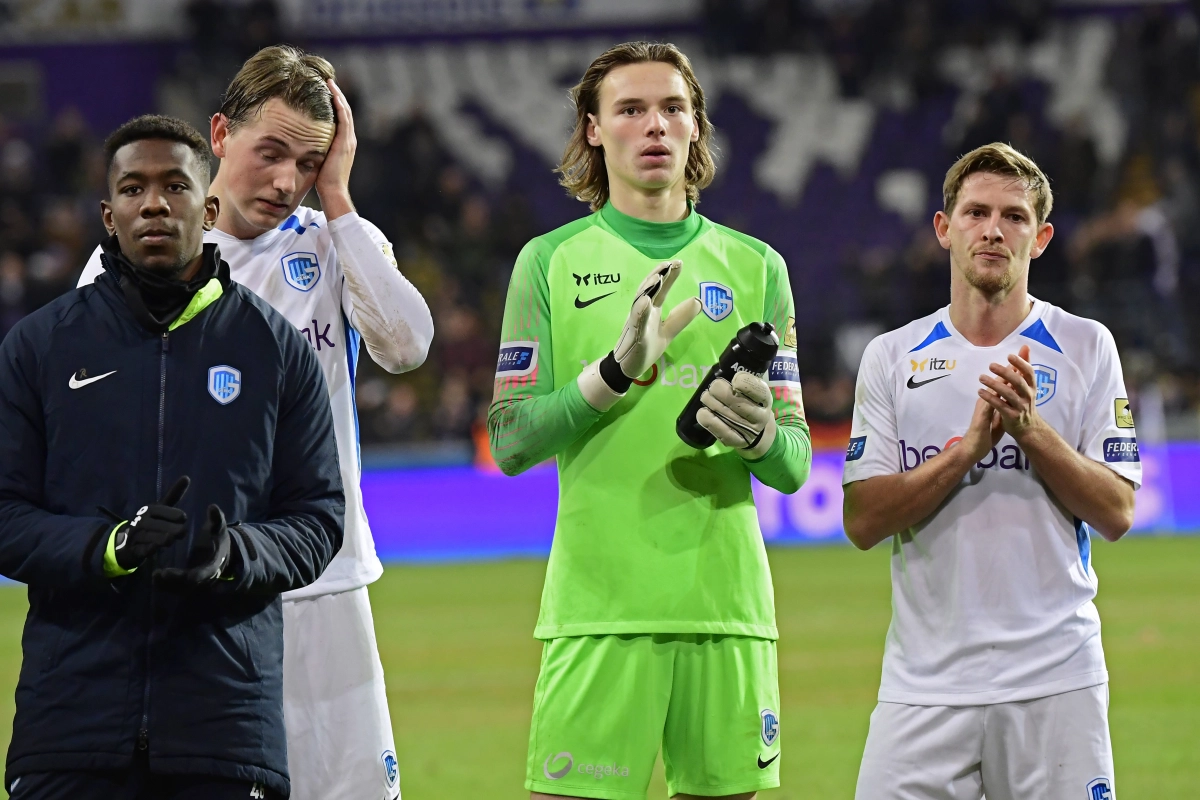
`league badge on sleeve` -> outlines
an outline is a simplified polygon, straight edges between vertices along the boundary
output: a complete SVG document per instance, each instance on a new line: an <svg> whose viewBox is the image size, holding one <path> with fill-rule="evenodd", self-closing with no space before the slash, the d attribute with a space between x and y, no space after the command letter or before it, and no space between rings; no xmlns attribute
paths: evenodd
<svg viewBox="0 0 1200 800"><path fill-rule="evenodd" d="M1114 401L1115 424L1117 428L1135 428L1133 416L1130 407L1129 399L1123 398L1119 398Z"/></svg>
<svg viewBox="0 0 1200 800"><path fill-rule="evenodd" d="M1037 391L1035 405L1040 406L1052 399L1056 391L1057 371L1053 368L1044 365L1034 364Z"/></svg>
<svg viewBox="0 0 1200 800"><path fill-rule="evenodd" d="M705 315L714 321L719 321L729 316L733 309L733 294L732 290L721 284L714 282L701 282L699 286L700 290L700 298Z"/></svg>
<svg viewBox="0 0 1200 800"><path fill-rule="evenodd" d="M207 386L209 394L221 405L227 405L235 400L240 394L242 383L242 374L238 369L225 365L211 367L208 371L208 379Z"/></svg>
<svg viewBox="0 0 1200 800"><path fill-rule="evenodd" d="M285 279L288 284L299 291L308 292L319 282L321 275L321 270L316 254L309 252L293 252L281 258L281 262Z"/></svg>

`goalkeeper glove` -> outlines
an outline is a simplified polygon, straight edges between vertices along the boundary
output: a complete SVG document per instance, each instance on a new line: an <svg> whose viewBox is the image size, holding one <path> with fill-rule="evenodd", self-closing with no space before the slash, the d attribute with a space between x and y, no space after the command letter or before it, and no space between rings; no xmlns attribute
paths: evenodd
<svg viewBox="0 0 1200 800"><path fill-rule="evenodd" d="M176 506L185 494L190 484L189 476L181 476L158 503L141 506L136 513L133 520L121 523L112 533L112 554L120 570L127 573L132 571L160 550L182 537L187 532L187 514Z"/></svg>
<svg viewBox="0 0 1200 800"><path fill-rule="evenodd" d="M586 401L599 411L607 411L625 394L634 379L643 374L660 358L673 339L700 313L701 305L697 297L687 298L666 315L662 310L663 302L682 270L682 261L674 260L657 265L640 285L628 318L615 347L605 358L586 367L578 379L580 389Z"/></svg>
<svg viewBox="0 0 1200 800"><path fill-rule="evenodd" d="M765 380L749 372L740 372L733 377L732 382L721 379L714 380L701 399L703 406L696 414L696 421L723 443L735 449L743 458L753 461L764 457L776 437L777 428L772 409L771 391Z"/></svg>
<svg viewBox="0 0 1200 800"><path fill-rule="evenodd" d="M217 505L208 505L206 522L197 534L189 562L195 565L186 569L174 568L160 568L153 574L157 583L167 589L185 589L199 587L221 579L230 561L231 547L230 536L223 513Z"/></svg>

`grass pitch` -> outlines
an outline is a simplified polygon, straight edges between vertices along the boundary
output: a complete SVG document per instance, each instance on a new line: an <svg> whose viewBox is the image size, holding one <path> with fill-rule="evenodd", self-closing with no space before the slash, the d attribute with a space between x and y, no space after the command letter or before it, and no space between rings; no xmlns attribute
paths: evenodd
<svg viewBox="0 0 1200 800"><path fill-rule="evenodd" d="M481 564L391 567L371 589L377 631L386 672L405 800L518 800L529 797L523 788L528 723L541 646L531 638L545 566L541 561L511 561ZM783 739L782 789L762 793L763 800L852 799L860 754L878 684L883 643L891 609L886 546L864 555L846 546L770 550L777 596ZM1194 797L1200 762L1200 538L1139 538L1093 548L1101 585L1099 602L1112 687L1111 717L1118 785L1122 798L1162 800ZM0 684L13 687L19 666L19 639L26 606L21 588L0 588ZM654 800L666 797L660 764L648 796ZM0 695L0 715L12 719L12 690ZM7 744L8 726L0 731L0 744Z"/></svg>

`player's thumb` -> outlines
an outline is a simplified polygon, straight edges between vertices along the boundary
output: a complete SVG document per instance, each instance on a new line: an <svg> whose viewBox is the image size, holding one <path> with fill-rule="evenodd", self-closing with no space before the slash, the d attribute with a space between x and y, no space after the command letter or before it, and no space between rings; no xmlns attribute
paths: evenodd
<svg viewBox="0 0 1200 800"><path fill-rule="evenodd" d="M695 297L691 297L678 304L675 308L671 310L663 323L662 330L664 338L668 341L672 340L697 317L701 310L701 301Z"/></svg>

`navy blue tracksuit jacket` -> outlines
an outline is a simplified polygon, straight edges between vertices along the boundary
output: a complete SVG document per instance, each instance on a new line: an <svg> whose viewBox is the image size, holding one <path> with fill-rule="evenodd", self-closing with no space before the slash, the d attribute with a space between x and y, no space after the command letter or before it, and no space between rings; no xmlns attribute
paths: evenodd
<svg viewBox="0 0 1200 800"><path fill-rule="evenodd" d="M25 773L127 768L138 748L147 751L152 773L215 776L262 783L286 796L289 792L282 704L282 593L315 581L342 544L344 501L327 390L316 357L296 329L252 292L228 281L228 266L219 265L224 292L190 321L165 334L153 333L134 320L111 269L91 286L75 289L21 321L0 345L0 573L28 585L29 606L5 785ZM192 477L190 489L180 505L189 515L190 534L126 577L105 579L102 553L114 523L99 507L130 520L142 504L154 503L181 474ZM211 502L221 507L230 523L235 579L186 594L155 588L150 576L156 565L187 567L189 547ZM206 258L220 259L215 246L206 246Z"/></svg>

